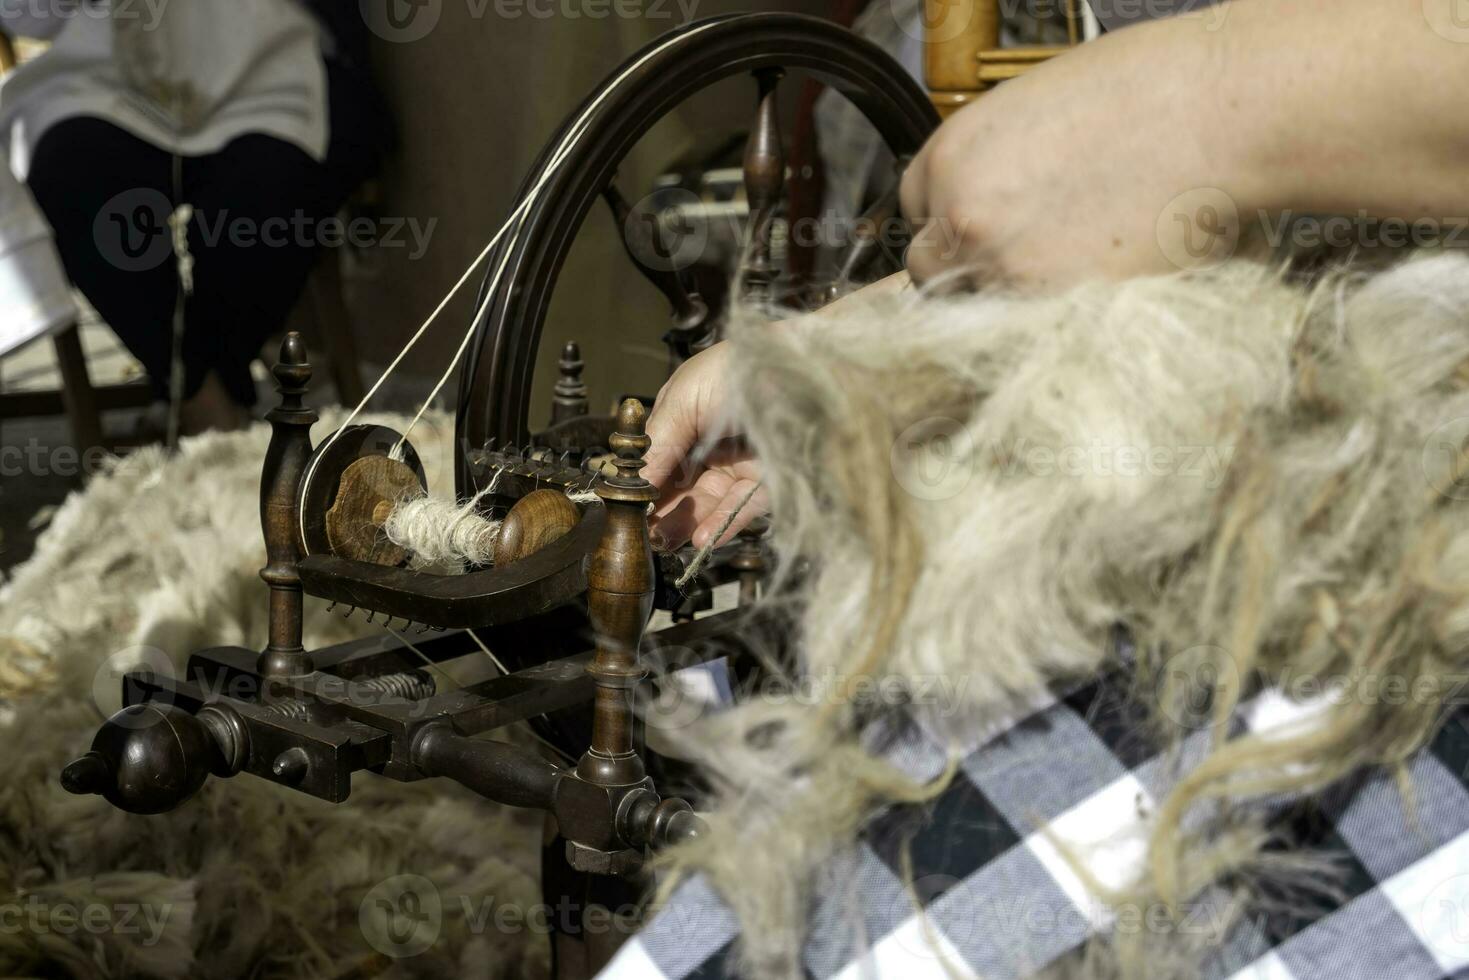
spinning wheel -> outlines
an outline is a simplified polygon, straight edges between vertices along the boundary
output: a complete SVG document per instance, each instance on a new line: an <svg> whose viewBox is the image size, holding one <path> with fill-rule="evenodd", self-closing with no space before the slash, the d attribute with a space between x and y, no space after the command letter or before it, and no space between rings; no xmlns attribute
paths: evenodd
<svg viewBox="0 0 1469 980"><path fill-rule="evenodd" d="M657 493L641 476L647 406L627 398L613 418L592 417L575 345L567 347L547 428L531 430L531 378L549 300L575 233L600 196L634 238L627 250L635 265L668 299L674 315L665 338L677 361L717 339L720 319L681 273L645 259L661 234L657 224L638 225L612 181L619 163L639 137L682 98L720 79L749 72L755 79L755 117L743 162L748 215L743 289L755 301L796 295L803 286L780 275L773 248L785 176L775 101L783 72L805 71L842 92L864 112L899 157L916 150L938 119L922 90L887 55L837 26L793 15L739 15L695 23L647 46L572 115L534 168L489 263L461 377L455 456L460 521L478 522L494 559L467 561L452 575L412 567L403 548L385 546L380 531L403 497L430 490L410 442L391 430L348 424L312 450L308 430L317 417L302 401L311 372L298 337L289 335L275 371L281 394L262 476L261 511L269 564L260 573L270 588L270 641L263 651L226 647L196 652L183 678L127 675L123 709L103 726L88 753L65 769L62 782L75 793L96 793L132 812L155 813L179 806L213 776L245 772L324 799L344 801L358 770L405 781L445 775L495 801L550 811L565 842L565 865L582 875L625 875L640 868L649 849L697 836L703 826L685 801L659 795L644 762L633 703L649 667L671 668L729 656L764 638L761 609L750 609L764 564L758 544L746 536L686 592L673 587L682 563L649 547L646 509ZM302 645L303 592L389 626L389 636L309 651ZM554 762L525 748L473 737L520 721L532 722L562 756ZM441 691L434 675L447 663L488 658L500 673ZM745 608L694 619L711 587L737 579ZM858 237L838 264L843 277L857 277L882 253L873 240ZM653 608L671 612L674 626L648 633ZM435 634L416 643L402 636L414 625ZM892 195L874 207L893 213Z"/></svg>
<svg viewBox="0 0 1469 980"><path fill-rule="evenodd" d="M668 299L672 320L663 338L676 362L717 339L721 321L680 270L652 259L667 252L658 221L636 222L615 182L616 169L640 137L681 101L720 80L749 74L754 110L743 166L748 216L744 289L752 300L790 297L804 285L784 280L772 257L786 176L777 111L779 84L786 71L803 71L838 90L864 113L898 158L916 151L938 120L924 91L881 49L828 22L797 15L747 13L697 22L660 38L635 55L566 120L529 173L503 238L489 254L463 367L456 424L455 475L458 499L478 498L486 516L499 517L536 487L588 487L613 435L613 418L591 416L574 345L563 354L561 379L548 428L532 431L530 397L541 332L559 274L579 228L602 197L623 230L628 260ZM360 439L337 436L318 449L299 490L305 591L346 605L436 627L477 627L513 621L572 600L586 590L581 564L600 532L600 514L592 506L569 534L510 567L477 569L449 578L364 562L324 546L324 512L340 492L341 473L364 453L385 453L386 446L363 447ZM842 279L859 279L885 253L861 221L838 266ZM896 185L865 216L875 221L892 220Z"/></svg>
<svg viewBox="0 0 1469 980"><path fill-rule="evenodd" d="M490 257L467 363L463 366L456 426L460 451L456 476L461 497L479 491L491 477L474 452L486 446L525 446L531 439L530 390L543 323L563 264L579 228L601 196L607 198L626 235L629 260L668 299L673 316L666 340L678 358L712 341L718 322L679 271L650 265L646 257L657 252L657 243L632 240L638 233L657 234L656 224L631 227L614 181L618 167L640 137L680 102L717 81L741 75L752 75L753 117L744 162L749 238L744 281L749 292L767 296L779 284L772 260L772 232L786 179L776 105L782 74L799 70L834 88L861 110L898 158L915 152L939 121L923 89L890 57L870 43L828 22L798 15L743 14L696 22L661 38L634 56L570 117L538 159L521 191L524 196L544 182L516 229ZM845 275L855 276L879 251L871 240L857 240L841 263ZM566 449L576 433L544 433L542 441ZM878 206L893 211L891 198Z"/></svg>

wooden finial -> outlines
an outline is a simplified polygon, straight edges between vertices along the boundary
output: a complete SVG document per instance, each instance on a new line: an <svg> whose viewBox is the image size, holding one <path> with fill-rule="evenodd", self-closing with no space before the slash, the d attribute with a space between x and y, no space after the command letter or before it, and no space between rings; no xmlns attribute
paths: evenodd
<svg viewBox="0 0 1469 980"><path fill-rule="evenodd" d="M581 376L585 367L578 344L574 341L568 341L563 348L558 365L559 376L554 388L551 424L588 414L588 389Z"/></svg>
<svg viewBox="0 0 1469 980"><path fill-rule="evenodd" d="M646 409L637 398L626 398L621 405L617 418L618 429L609 438L609 447L616 457L613 463L617 475L609 479L623 486L636 486L651 487L638 473L646 464L643 456L651 445L651 439L645 434Z"/></svg>
<svg viewBox="0 0 1469 980"><path fill-rule="evenodd" d="M296 503L298 488L311 452L310 428L319 416L303 404L311 372L304 343L298 333L289 331L281 345L279 359L273 371L278 383L280 403L265 416L273 429L262 470L260 512L268 562L259 575L270 586L269 643L258 660L257 669L266 676L293 676L311 672L315 667L302 645L303 594L298 569L301 531Z"/></svg>

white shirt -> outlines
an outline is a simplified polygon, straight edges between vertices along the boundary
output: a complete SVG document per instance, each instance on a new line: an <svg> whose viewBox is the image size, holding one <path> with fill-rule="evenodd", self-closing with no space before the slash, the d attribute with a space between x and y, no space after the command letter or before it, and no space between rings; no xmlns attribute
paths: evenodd
<svg viewBox="0 0 1469 980"><path fill-rule="evenodd" d="M322 56L322 32L315 18L293 0L199 0L117 3L73 4L52 0L42 4L14 4L27 10L13 14L0 5L7 32L53 40L49 50L13 71L0 86L0 138L8 138L11 169L21 180L27 176L33 149L46 130L59 121L81 115L102 118L167 151L190 157L215 152L236 137L250 133L270 135L296 145L318 160L325 158L328 136L325 65Z"/></svg>

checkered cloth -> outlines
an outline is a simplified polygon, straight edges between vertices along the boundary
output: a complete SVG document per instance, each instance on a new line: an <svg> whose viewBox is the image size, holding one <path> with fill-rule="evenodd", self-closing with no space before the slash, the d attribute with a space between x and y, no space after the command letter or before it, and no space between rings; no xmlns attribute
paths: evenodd
<svg viewBox="0 0 1469 980"><path fill-rule="evenodd" d="M1034 711L968 753L947 791L924 805L894 805L872 820L854 851L825 871L825 886L811 913L802 965L808 978L949 978L971 974L991 980L1025 976L1077 955L1088 936L1109 930L1147 928L1148 909L1111 909L1094 899L1057 847L1062 845L1104 885L1120 886L1134 876L1145 856L1145 820L1167 790L1206 751L1208 735L1199 731L1167 762L1146 744L1140 719L1116 679L1096 681ZM1415 792L1410 812L1392 775L1379 773L1311 799L1271 801L1269 814L1283 846L1329 855L1336 873L1316 892L1230 917L1222 896L1188 908L1177 928L1220 931L1233 922L1203 971L1209 977L1425 980L1469 976L1469 708L1455 713L1408 769ZM731 976L737 922L706 883L696 878L684 884L641 932L623 947L601 976L610 980L677 980ZM945 770L947 752L911 730L884 753L915 778L931 779ZM1241 725L1256 731L1308 721L1312 708L1267 691L1241 709ZM914 883L911 891L902 884L906 867Z"/></svg>

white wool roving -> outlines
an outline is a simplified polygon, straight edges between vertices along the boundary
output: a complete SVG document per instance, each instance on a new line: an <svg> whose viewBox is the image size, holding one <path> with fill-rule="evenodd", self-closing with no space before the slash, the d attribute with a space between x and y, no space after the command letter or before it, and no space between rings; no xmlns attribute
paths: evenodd
<svg viewBox="0 0 1469 980"><path fill-rule="evenodd" d="M749 324L732 332L734 417L760 458L783 570L800 570L771 592L797 612L799 671L824 700L755 698L688 730L716 794L711 835L668 856L677 873L704 873L741 920L740 962L747 976L798 975L802 929L821 863L848 848L864 821L885 803L932 794L868 754L866 737L897 718L914 718L963 753L986 730L1055 683L1114 667L1127 673L1165 748L1182 740L1180 704L1209 704L1216 736L1207 757L1159 805L1137 894L1170 907L1231 875L1265 877L1267 861L1234 804L1278 792L1310 792L1370 767L1398 764L1424 743L1443 717L1444 704L1355 699L1330 707L1309 739L1233 735L1224 724L1249 688L1284 677L1430 676L1469 668L1469 464L1469 258L1421 255L1374 275L1335 271L1307 284L1244 260L1204 273L1091 284L1049 296L888 294L800 324ZM1124 938L1086 961L1098 975L1188 975L1198 965L1165 937ZM848 689L878 678L911 695L854 710ZM1136 652L1120 658L1109 640L1117 623L1133 632ZM1183 680L1168 670L1171 656L1189 658ZM925 700L936 678L947 696Z"/></svg>
<svg viewBox="0 0 1469 980"><path fill-rule="evenodd" d="M536 930L484 930L505 905L524 911L540 901L538 874L541 819L532 812L496 806L444 779L404 784L359 773L350 801L334 806L247 775L209 781L195 798L171 813L148 817L120 813L99 797L70 796L59 785L60 768L87 748L101 720L118 706L121 671L138 664L178 671L191 651L217 644L264 645L267 620L258 494L268 430L263 424L247 431L185 439L174 457L145 449L115 463L62 505L33 554L0 589L0 663L17 651L43 665L12 687L0 670L0 736L11 749L0 751L0 909L20 909L21 929L0 928L0 976L185 978L394 976L537 977L549 974L549 949ZM368 939L401 894L400 875L414 875L419 898L437 897L442 914L436 944L415 957L395 960ZM432 487L451 481L451 420L433 415L418 425L416 442ZM307 598L305 634L309 648L348 640L377 628L327 612L325 602ZM99 912L125 929L99 932L77 926ZM313 430L318 441L342 420L336 412ZM382 419L401 431L404 419Z"/></svg>
<svg viewBox="0 0 1469 980"><path fill-rule="evenodd" d="M490 565L501 523L479 515L475 507L485 491L462 504L454 500L428 495L410 497L396 502L381 530L388 540L412 553L417 562L427 565L450 564L466 561L476 565Z"/></svg>

